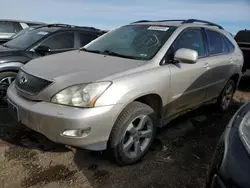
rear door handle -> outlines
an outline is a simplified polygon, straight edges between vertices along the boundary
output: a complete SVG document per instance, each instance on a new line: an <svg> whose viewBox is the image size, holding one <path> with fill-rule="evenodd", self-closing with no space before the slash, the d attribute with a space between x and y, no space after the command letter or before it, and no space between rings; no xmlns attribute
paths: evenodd
<svg viewBox="0 0 250 188"><path fill-rule="evenodd" d="M205 63L204 68L210 68L209 63Z"/></svg>

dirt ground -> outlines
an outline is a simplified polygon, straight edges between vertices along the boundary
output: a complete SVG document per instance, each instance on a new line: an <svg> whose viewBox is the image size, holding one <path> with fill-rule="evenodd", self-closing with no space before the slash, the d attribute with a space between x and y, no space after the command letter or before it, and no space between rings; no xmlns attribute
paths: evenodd
<svg viewBox="0 0 250 188"><path fill-rule="evenodd" d="M235 100L231 106L230 110L223 114L214 112L213 106L206 106L179 118L170 123L167 127L159 130L155 141L152 148L147 156L139 163L133 166L121 167L117 166L109 160L109 156L104 152L94 152L67 147L53 143L40 134L27 129L23 126L16 124L14 120L9 116L6 108L2 106L0 109L0 187L3 188L63 188L70 187L74 188L78 187L87 188L94 187L99 188L165 188L199 188L204 187L206 170L217 142L225 127L236 110L245 102L250 100L250 77L244 77L237 92L234 97Z"/></svg>

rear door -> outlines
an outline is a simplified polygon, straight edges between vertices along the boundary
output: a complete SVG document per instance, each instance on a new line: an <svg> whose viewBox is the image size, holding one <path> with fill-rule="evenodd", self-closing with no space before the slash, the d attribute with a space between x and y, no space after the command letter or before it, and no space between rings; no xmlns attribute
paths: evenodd
<svg viewBox="0 0 250 188"><path fill-rule="evenodd" d="M69 51L75 49L75 32L73 31L65 31L61 32L58 32L50 36L42 41L38 46L43 45L49 47L51 51L47 55L52 54Z"/></svg>
<svg viewBox="0 0 250 188"><path fill-rule="evenodd" d="M204 75L207 70L206 66L207 60L207 53L206 49L204 33L201 28L189 28L184 31L177 39L173 44L167 54L167 59L171 60L177 50L181 48L185 48L194 50L198 52L199 57L198 61L194 64L189 64L181 62L169 64L170 72L171 70L170 93L169 98L169 102L167 110L167 116L170 116L182 111L186 110L201 104L203 102L205 95L205 90L206 86L204 80Z"/></svg>
<svg viewBox="0 0 250 188"><path fill-rule="evenodd" d="M234 61L228 45L226 44L225 37L224 35L214 30L206 29L206 33L208 42L209 56L208 66L207 77L207 86L208 86L206 90L206 100L210 100L215 98L218 97L221 91L225 85L230 75L232 75L232 70Z"/></svg>

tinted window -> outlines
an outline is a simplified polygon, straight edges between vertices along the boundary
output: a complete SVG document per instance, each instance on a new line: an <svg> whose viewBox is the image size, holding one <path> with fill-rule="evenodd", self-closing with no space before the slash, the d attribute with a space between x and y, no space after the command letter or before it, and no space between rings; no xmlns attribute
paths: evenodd
<svg viewBox="0 0 250 188"><path fill-rule="evenodd" d="M206 30L206 31L208 38L208 42L210 55L214 55L219 54L228 53L229 50L224 40L223 41L223 36L219 33L215 31L210 30Z"/></svg>
<svg viewBox="0 0 250 188"><path fill-rule="evenodd" d="M0 21L0 33L15 33L21 30L22 30L22 28L19 23L15 22L10 22Z"/></svg>
<svg viewBox="0 0 250 188"><path fill-rule="evenodd" d="M206 55L205 50L204 44L203 37L201 30L202 29L189 29L185 31L181 34L174 43L171 49L171 57L172 59L176 51L182 48L185 48L194 50L198 52L199 57L202 57Z"/></svg>
<svg viewBox="0 0 250 188"><path fill-rule="evenodd" d="M84 46L93 40L97 38L97 36L84 33L80 33L80 45L83 46Z"/></svg>
<svg viewBox="0 0 250 188"><path fill-rule="evenodd" d="M235 47L230 40L226 37L224 37L225 42L229 50L229 52L233 52L235 48Z"/></svg>
<svg viewBox="0 0 250 188"><path fill-rule="evenodd" d="M44 40L44 41L40 43L40 45L44 45L49 47L49 48L53 50L58 49L67 49L74 48L74 32L60 32L62 33L57 33Z"/></svg>
<svg viewBox="0 0 250 188"><path fill-rule="evenodd" d="M176 27L168 26L162 26L140 25L126 25L128 26L123 26L111 31L103 36L99 38L92 43L88 44L85 48L85 50L90 51L98 51L98 53L104 54L108 51L113 53L110 55L122 56L125 58L137 59L142 60L147 60L152 59L165 43L176 29Z"/></svg>

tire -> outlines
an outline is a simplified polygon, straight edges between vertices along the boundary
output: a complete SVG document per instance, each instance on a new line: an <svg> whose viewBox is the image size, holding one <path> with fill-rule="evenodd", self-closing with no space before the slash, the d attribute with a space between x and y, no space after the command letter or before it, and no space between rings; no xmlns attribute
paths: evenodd
<svg viewBox="0 0 250 188"><path fill-rule="evenodd" d="M236 90L236 85L235 81L234 81L230 79L227 83L225 87L223 89L218 99L216 104L216 108L218 108L220 112L222 112L226 111L229 107L231 103L233 96ZM229 90L229 88L231 88L230 92L228 92Z"/></svg>
<svg viewBox="0 0 250 188"><path fill-rule="evenodd" d="M5 103L6 101L6 94L8 87L12 81L14 81L15 78L17 74L16 72L9 71L7 72L1 72L0 75L0 103ZM7 78L11 78L10 80Z"/></svg>
<svg viewBox="0 0 250 188"><path fill-rule="evenodd" d="M143 103L135 101L131 103L122 111L117 120L111 132L108 144L108 148L109 152L117 164L122 165L122 166L126 165L130 165L138 162L145 156L149 149L155 137L156 129L156 116L153 109L147 105ZM140 122L145 122L144 128L140 129ZM143 138L146 132L150 133L147 138ZM129 147L131 145L130 149L124 149ZM138 150L135 148L140 148ZM129 143L133 143L132 145Z"/></svg>

